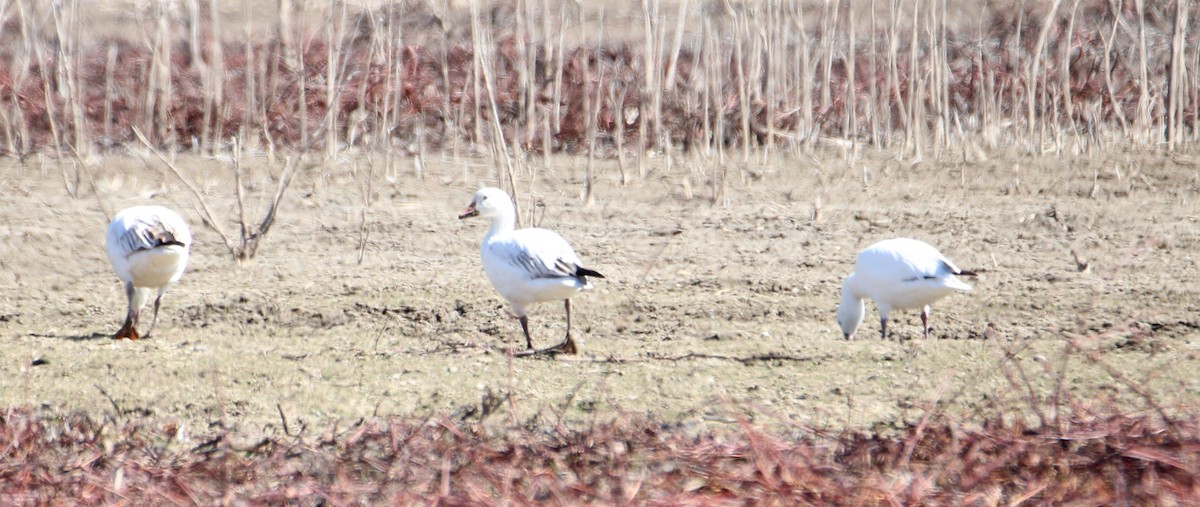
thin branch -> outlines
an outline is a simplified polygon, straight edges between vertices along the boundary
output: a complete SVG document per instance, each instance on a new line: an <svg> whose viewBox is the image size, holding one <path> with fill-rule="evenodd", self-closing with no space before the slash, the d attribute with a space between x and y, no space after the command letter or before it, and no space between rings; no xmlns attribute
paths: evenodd
<svg viewBox="0 0 1200 507"><path fill-rule="evenodd" d="M135 126L131 128L137 139L179 179L192 194L201 206L205 219L221 237L231 253L236 252L237 247L222 228L198 188L187 178L183 175L179 168L150 143L140 129Z"/></svg>

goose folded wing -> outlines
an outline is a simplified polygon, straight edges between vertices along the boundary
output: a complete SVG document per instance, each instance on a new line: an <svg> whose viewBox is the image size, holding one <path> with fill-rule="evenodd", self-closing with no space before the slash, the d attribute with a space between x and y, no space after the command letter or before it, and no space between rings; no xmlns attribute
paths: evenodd
<svg viewBox="0 0 1200 507"><path fill-rule="evenodd" d="M497 243L490 247L495 256L513 268L522 272L532 279L545 278L557 278L574 277L579 264L564 256L555 255L551 252L514 243Z"/></svg>
<svg viewBox="0 0 1200 507"><path fill-rule="evenodd" d="M948 260L943 259L938 262L935 269L926 271L922 276L914 277L913 280L922 278L927 280L934 279L945 279L957 275L962 275L973 276L974 272L965 271L961 270Z"/></svg>
<svg viewBox="0 0 1200 507"><path fill-rule="evenodd" d="M136 222L119 237L119 244L126 256L142 250L148 250L168 245L187 246L176 238L176 233L161 221L153 220L143 220Z"/></svg>

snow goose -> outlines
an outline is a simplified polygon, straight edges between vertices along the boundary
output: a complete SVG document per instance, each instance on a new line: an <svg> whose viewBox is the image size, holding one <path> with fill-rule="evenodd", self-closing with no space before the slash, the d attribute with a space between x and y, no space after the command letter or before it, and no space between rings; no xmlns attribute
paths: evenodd
<svg viewBox="0 0 1200 507"><path fill-rule="evenodd" d="M503 190L496 188L485 188L477 191L467 209L459 215L460 219L478 216L491 220L491 224L482 242L481 257L484 270L492 285L510 304L518 318L527 341L527 350L518 354L523 356L545 353L560 353L573 354L577 351L570 334L570 298L580 291L593 288L587 277L605 278L600 273L582 266L579 258L565 239L556 232L539 228L514 229L515 213L513 202ZM567 330L564 340L555 346L539 350L534 349L528 328L527 307L532 303L563 300L567 322Z"/></svg>
<svg viewBox="0 0 1200 507"><path fill-rule="evenodd" d="M137 326L141 309L149 299L151 290L157 290L157 296L154 301L154 316L146 336L150 334L155 326L162 296L168 286L180 279L186 267L192 238L186 223L176 212L161 206L135 206L122 211L115 216L108 228L106 241L108 257L116 274L123 283L128 303L127 320L113 338L139 339Z"/></svg>
<svg viewBox="0 0 1200 507"><path fill-rule="evenodd" d="M882 337L886 339L888 317L891 310L920 308L925 338L929 337L930 304L956 291L970 291L972 287L958 279L956 275L972 276L976 273L961 270L932 246L922 241L906 238L897 238L878 242L863 250L857 257L855 271L846 278L842 288L842 297L837 313L838 321L846 339L852 339L864 317L864 299L869 298L874 301L880 315Z"/></svg>

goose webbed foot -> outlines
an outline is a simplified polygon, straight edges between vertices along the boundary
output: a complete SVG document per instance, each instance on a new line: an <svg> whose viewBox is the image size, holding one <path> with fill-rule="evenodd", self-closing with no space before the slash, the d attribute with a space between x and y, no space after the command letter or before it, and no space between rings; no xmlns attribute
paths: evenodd
<svg viewBox="0 0 1200 507"><path fill-rule="evenodd" d="M127 338L131 340L136 340L140 338L136 328L136 320L128 316L124 324L116 333L113 337L113 339L123 339Z"/></svg>
<svg viewBox="0 0 1200 507"><path fill-rule="evenodd" d="M568 335L563 341L555 345L546 348L538 349L531 348L514 353L514 356L519 357L549 356L553 356L562 354L567 355L573 355L577 353L577 349L574 341Z"/></svg>
<svg viewBox="0 0 1200 507"><path fill-rule="evenodd" d="M553 346L542 349L535 349L532 345L532 341L528 331L527 317L523 316L520 317L520 322L527 341L527 349L523 351L517 352L514 355L518 357L527 357L543 355L556 355L560 354L573 355L577 353L577 348L570 334L571 328L571 318L570 299L564 300L564 307L566 318L567 329L563 341Z"/></svg>

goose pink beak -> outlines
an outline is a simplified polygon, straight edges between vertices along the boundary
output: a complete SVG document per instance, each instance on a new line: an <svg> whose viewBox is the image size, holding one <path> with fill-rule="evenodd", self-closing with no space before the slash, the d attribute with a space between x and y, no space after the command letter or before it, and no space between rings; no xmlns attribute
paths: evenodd
<svg viewBox="0 0 1200 507"><path fill-rule="evenodd" d="M476 216L480 213L478 211L476 208L476 204L473 200L468 207L461 213L460 213L458 217L460 220Z"/></svg>

